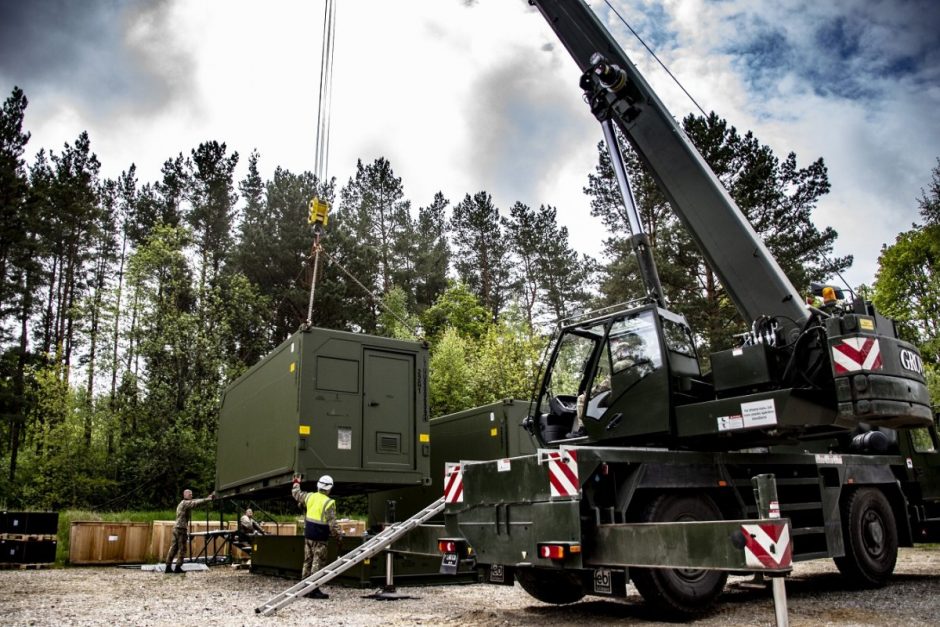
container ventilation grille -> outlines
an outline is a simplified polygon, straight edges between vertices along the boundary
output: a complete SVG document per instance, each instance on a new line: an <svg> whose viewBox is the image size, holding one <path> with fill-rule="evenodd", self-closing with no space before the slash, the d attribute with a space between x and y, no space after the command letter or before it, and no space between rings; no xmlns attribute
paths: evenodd
<svg viewBox="0 0 940 627"><path fill-rule="evenodd" d="M376 449L378 453L401 453L401 435L396 433L378 432L377 435L377 445Z"/></svg>

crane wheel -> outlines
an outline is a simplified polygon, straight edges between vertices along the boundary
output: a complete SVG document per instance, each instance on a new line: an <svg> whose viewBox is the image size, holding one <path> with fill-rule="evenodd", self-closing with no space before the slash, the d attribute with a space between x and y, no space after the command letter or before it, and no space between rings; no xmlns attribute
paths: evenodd
<svg viewBox="0 0 940 627"><path fill-rule="evenodd" d="M661 569L631 568L629 574L637 589L647 603L670 618L685 620L699 616L709 610L723 590L727 579L727 572L699 569ZM675 522L720 520L724 518L714 501L707 494L663 494L652 500L643 513L641 522Z"/></svg>
<svg viewBox="0 0 940 627"><path fill-rule="evenodd" d="M881 587L888 581L895 567L898 551L898 537L894 513L886 496L881 490L874 488L862 488L852 492L843 503L841 514L846 556L833 558L839 570L852 585L862 588Z"/></svg>

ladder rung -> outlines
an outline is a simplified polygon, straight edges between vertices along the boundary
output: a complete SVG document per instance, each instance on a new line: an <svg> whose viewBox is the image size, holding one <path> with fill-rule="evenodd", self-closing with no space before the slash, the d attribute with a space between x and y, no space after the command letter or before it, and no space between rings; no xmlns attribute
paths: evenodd
<svg viewBox="0 0 940 627"><path fill-rule="evenodd" d="M444 508L444 500L442 496L437 501L406 521L392 525L356 549L346 554L294 586L270 600L263 606L263 613L266 615L285 605L298 596L300 591L305 591L319 587L337 575L381 550L388 547L396 540ZM262 608L256 608L256 611L261 612ZM290 591L297 589L296 593Z"/></svg>

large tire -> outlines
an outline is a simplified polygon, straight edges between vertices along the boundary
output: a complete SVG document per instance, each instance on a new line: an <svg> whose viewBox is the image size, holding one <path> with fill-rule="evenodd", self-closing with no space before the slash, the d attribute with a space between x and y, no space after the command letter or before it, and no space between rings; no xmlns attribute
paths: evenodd
<svg viewBox="0 0 940 627"><path fill-rule="evenodd" d="M728 576L726 572L700 569L657 569L631 568L629 572L634 584L646 602L670 618L683 620L696 617L709 610L723 590ZM656 498L647 506L643 514L643 522L671 522L719 520L723 519L720 509L708 495L666 494Z"/></svg>
<svg viewBox="0 0 940 627"><path fill-rule="evenodd" d="M833 558L840 571L852 585L863 588L874 588L884 586L895 569L898 551L898 536L894 514L889 501L881 490L873 488L861 488L851 493L843 504L841 513L845 556Z"/></svg>
<svg viewBox="0 0 940 627"><path fill-rule="evenodd" d="M553 604L567 604L579 601L585 594L584 586L580 577L568 571L528 568L517 570L515 574L516 579L528 594L540 601Z"/></svg>

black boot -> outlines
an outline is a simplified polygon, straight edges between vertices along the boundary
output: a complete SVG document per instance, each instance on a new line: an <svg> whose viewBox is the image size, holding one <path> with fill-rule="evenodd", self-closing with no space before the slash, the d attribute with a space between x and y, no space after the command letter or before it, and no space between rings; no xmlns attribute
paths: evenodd
<svg viewBox="0 0 940 627"><path fill-rule="evenodd" d="M172 567L170 563L167 563L164 571L166 573L172 573Z"/></svg>
<svg viewBox="0 0 940 627"><path fill-rule="evenodd" d="M328 599L329 595L323 592L320 588L317 588L312 591L307 593L305 596L312 599Z"/></svg>
<svg viewBox="0 0 940 627"><path fill-rule="evenodd" d="M174 569L173 572L176 573L183 573L182 565L181 564L177 564Z"/></svg>

